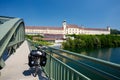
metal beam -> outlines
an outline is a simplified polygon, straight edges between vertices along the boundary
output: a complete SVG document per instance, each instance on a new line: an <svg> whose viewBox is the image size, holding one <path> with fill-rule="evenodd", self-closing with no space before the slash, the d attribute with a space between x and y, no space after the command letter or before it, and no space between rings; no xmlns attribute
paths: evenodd
<svg viewBox="0 0 120 80"><path fill-rule="evenodd" d="M2 56L4 52L7 47L14 46L21 42L25 40L26 39L22 38L20 39L22 40L17 40L16 37L17 34L18 36L17 31L18 28L18 31L22 31L24 32L22 33L21 34L22 36L19 36L22 37L23 36L24 37L24 34L22 34L25 33L24 26L24 24L23 19L10 17L1 17L0 15L0 20L4 21L2 22L4 23L0 24L0 62L1 62L0 66L3 67L2 63L3 65L4 63L4 62L2 58ZM18 27L20 27L24 30L19 30ZM20 24L23 24L23 26L20 26Z"/></svg>

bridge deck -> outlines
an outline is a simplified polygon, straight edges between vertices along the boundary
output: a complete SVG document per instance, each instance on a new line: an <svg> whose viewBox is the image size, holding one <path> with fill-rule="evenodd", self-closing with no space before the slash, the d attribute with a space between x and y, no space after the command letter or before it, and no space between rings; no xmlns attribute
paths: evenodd
<svg viewBox="0 0 120 80"><path fill-rule="evenodd" d="M28 55L30 51L29 52L29 48L27 42L28 41L24 41L24 43L17 49L15 53L8 58L5 63L6 63L6 65L0 72L1 72L0 76L0 80L48 80L45 76L45 74L41 71L39 71L39 75L37 77L33 77L32 73L31 75L31 70L29 70L28 61Z"/></svg>

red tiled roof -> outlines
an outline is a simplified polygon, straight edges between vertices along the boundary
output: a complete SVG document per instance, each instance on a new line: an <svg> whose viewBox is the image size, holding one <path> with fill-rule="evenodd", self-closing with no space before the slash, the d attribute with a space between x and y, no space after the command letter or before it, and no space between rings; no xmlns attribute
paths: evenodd
<svg viewBox="0 0 120 80"><path fill-rule="evenodd" d="M63 28L61 27L49 27L37 26L26 26L25 29L43 29L56 30L63 30Z"/></svg>
<svg viewBox="0 0 120 80"><path fill-rule="evenodd" d="M90 30L101 31L109 31L107 29L103 29L97 28L82 28L85 30Z"/></svg>
<svg viewBox="0 0 120 80"><path fill-rule="evenodd" d="M90 30L103 31L109 31L106 29L94 28L86 28L80 27L76 25L69 24L68 26L67 24L67 28L77 28L85 30Z"/></svg>
<svg viewBox="0 0 120 80"><path fill-rule="evenodd" d="M41 38L44 40L56 40L56 38Z"/></svg>
<svg viewBox="0 0 120 80"><path fill-rule="evenodd" d="M68 28L80 28L76 25L72 24L68 24L67 27Z"/></svg>
<svg viewBox="0 0 120 80"><path fill-rule="evenodd" d="M26 26L25 29L40 29L47 30L45 29L54 30L63 30L63 27L47 27L43 26L45 27L41 26ZM69 24L65 27L70 28L77 28L85 30L90 30L103 31L109 31L106 29L94 28L86 28L80 27L76 25L72 24Z"/></svg>
<svg viewBox="0 0 120 80"><path fill-rule="evenodd" d="M63 36L63 34L45 34L43 35L48 35L59 36Z"/></svg>
<svg viewBox="0 0 120 80"><path fill-rule="evenodd" d="M42 38L42 40L50 41L51 40L63 40L63 38L58 38L60 39L54 38Z"/></svg>
<svg viewBox="0 0 120 80"><path fill-rule="evenodd" d="M52 38L59 39L63 38L64 35L62 34L44 34L44 38Z"/></svg>

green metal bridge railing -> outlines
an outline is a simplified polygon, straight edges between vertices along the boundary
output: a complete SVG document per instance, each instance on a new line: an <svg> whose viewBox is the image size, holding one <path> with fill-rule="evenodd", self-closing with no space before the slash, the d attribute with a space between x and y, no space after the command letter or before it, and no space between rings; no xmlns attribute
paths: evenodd
<svg viewBox="0 0 120 80"><path fill-rule="evenodd" d="M99 59L98 59L91 57L76 53L64 50L51 47L46 47L48 48L44 51L47 53L47 63L45 67L43 67L43 69L47 76L52 80L120 80L120 65L118 64L117 64L110 62ZM32 43L33 46L34 44L35 43L30 42L31 43Z"/></svg>
<svg viewBox="0 0 120 80"><path fill-rule="evenodd" d="M91 79L82 74L73 68L68 65L64 62L55 57L55 55L52 51L52 48L48 47L50 48L48 48L45 50L47 53L47 63L45 67L42 67L44 72L46 73L46 76L48 76L50 80L91 80ZM30 50L35 49L35 45L31 40L27 40L28 42L29 48Z"/></svg>
<svg viewBox="0 0 120 80"><path fill-rule="evenodd" d="M48 55L47 59L48 58L47 62L48 61L44 69L46 73L51 80L91 80L91 79L82 74L73 68L66 64L60 60L54 57L52 53L48 54Z"/></svg>
<svg viewBox="0 0 120 80"><path fill-rule="evenodd" d="M49 49L47 49L47 54L48 52L47 59L48 57L47 63L44 69L45 71L45 72L51 80L91 80L91 79L84 75L79 72L73 68L68 65L64 62L55 57L56 56L58 55L54 55L57 53L52 52L52 48L49 47Z"/></svg>
<svg viewBox="0 0 120 80"><path fill-rule="evenodd" d="M106 61L98 59L91 57L90 57L80 54L68 51L60 49L52 48L53 47L49 47L46 49L47 55L48 53L47 58L48 58L46 66L44 68L45 73L46 73L51 80L91 80L89 79L96 80L120 80L120 65L118 64L113 63ZM88 72L84 74L82 71L82 73L73 67L69 65L69 62L73 62L74 66L80 68L80 70L82 69L86 69L83 71L87 71ZM93 64L88 64L91 63ZM106 67L106 71L105 69ZM97 79L96 77L97 75ZM74 58L76 59L73 59ZM101 79L98 79L99 78Z"/></svg>

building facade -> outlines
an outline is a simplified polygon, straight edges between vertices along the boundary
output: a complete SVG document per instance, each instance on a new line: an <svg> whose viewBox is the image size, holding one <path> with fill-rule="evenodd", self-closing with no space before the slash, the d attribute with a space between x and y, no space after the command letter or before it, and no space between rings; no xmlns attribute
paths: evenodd
<svg viewBox="0 0 120 80"><path fill-rule="evenodd" d="M78 25L67 24L65 20L64 22L63 20L62 27L45 27L37 26L39 27L33 26L26 26L25 30L26 34L37 34L46 35L47 34L56 36L63 35L63 38L65 38L65 35L72 34L80 34L95 35L99 35L104 34L105 35L110 34L110 27L104 28L106 29L94 28L87 28L76 26Z"/></svg>

